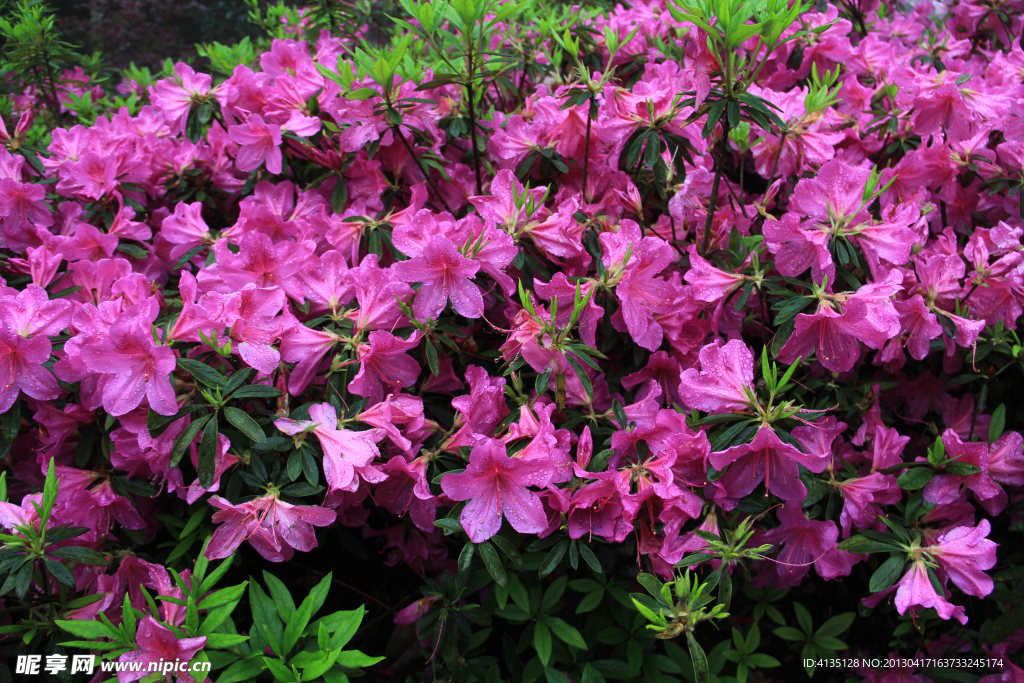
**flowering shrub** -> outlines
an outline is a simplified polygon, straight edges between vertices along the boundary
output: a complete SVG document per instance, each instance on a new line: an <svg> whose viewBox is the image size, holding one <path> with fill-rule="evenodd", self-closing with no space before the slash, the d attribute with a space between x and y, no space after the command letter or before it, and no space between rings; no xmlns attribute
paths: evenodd
<svg viewBox="0 0 1024 683"><path fill-rule="evenodd" d="M212 680L344 681L361 668L378 680L529 681L791 680L840 675L875 681L1020 680L1024 617L1020 541L1024 477L1019 320L1024 302L1023 24L1015 2L897 5L863 1L802 5L773 0L674 0L608 8L471 0L404 0L382 48L371 48L344 5L251 10L269 36L262 42L204 46L214 76L178 62L157 76L133 68L115 93L73 66L44 9L25 0L2 22L9 113L0 129L0 542L0 647L8 654L85 648L126 663L195 658L212 663ZM829 669L839 656L861 663Z"/></svg>

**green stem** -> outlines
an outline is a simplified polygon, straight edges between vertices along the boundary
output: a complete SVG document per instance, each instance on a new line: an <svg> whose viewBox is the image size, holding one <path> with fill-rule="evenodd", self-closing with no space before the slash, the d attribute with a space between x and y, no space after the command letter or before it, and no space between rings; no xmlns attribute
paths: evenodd
<svg viewBox="0 0 1024 683"><path fill-rule="evenodd" d="M589 202L589 198L587 190L587 186L589 162L589 149L591 133L592 116L596 105L595 101L591 98L588 105L588 112L586 128L584 158L582 187L583 191L583 197L585 202Z"/></svg>
<svg viewBox="0 0 1024 683"><path fill-rule="evenodd" d="M52 99L53 105L52 113L53 112L58 123L62 122L62 117L60 113L60 104L58 95L55 86L56 79L53 73L52 67L47 50L43 47L42 54L47 77L47 81Z"/></svg>
<svg viewBox="0 0 1024 683"><path fill-rule="evenodd" d="M470 139L477 195L482 195L482 183L479 154L477 146L476 131L476 116L474 99L475 99L473 84L474 77L472 44L470 43L468 47L467 56L467 77L466 84L468 109L470 129Z"/></svg>
<svg viewBox="0 0 1024 683"><path fill-rule="evenodd" d="M435 196L441 203L445 210L451 213L451 210L444 199L434 181L429 174L429 169L425 168L421 161L401 131L399 126L393 124L392 129L419 168L433 192Z"/></svg>
<svg viewBox="0 0 1024 683"><path fill-rule="evenodd" d="M722 176L724 163L721 152L717 154L713 150L712 154L715 166L715 171L707 215L705 222L701 243L698 252L701 257L705 257L710 246L712 228L714 216L717 206L717 199ZM724 146L728 136L729 126L727 120L723 120L722 124L723 128L723 134L717 146Z"/></svg>

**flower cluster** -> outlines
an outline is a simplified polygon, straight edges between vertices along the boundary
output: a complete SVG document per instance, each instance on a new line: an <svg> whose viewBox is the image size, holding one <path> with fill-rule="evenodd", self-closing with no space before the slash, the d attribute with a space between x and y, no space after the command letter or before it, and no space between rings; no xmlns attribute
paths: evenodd
<svg viewBox="0 0 1024 683"><path fill-rule="evenodd" d="M456 568L446 536L463 533L477 547L522 535L614 547L635 544L633 561L668 579L678 566L708 562L707 536L756 517L752 587L796 588L810 578L872 577L854 598L919 618L927 611L967 624L964 599L992 594L997 532L1021 521L1024 449L1013 377L1022 370L1018 325L1024 305L1024 230L1019 193L1024 181L1024 54L1014 11L1005 27L982 2L958 3L940 23L930 2L904 12L866 1L852 15L827 2L805 12L762 54L758 36L737 42L735 56L764 58L748 78L719 64L708 26L643 0L598 16L589 48L495 9L477 73L409 70L400 63L445 50L421 13L390 57L355 50L351 38L294 34L218 80L181 62L140 92L139 104L100 115L92 124L55 127L40 146L25 137L46 93L29 90L13 99L23 120L0 134L0 398L9 502L0 502L0 528L39 523L34 497L53 458L60 486L50 523L86 527L75 543L113 558L159 537L160 513L181 504L213 508L207 558L226 558L245 544L273 563L317 547L319 529L339 524L382 539L391 560L431 575ZM80 612L119 619L121 602L143 585L166 595L173 588L163 567L126 554L116 568L75 564L72 590L101 597ZM140 630L160 653L195 651L149 616ZM524 38L543 49L508 70L495 58ZM96 88L81 74L63 79L66 87Z"/></svg>

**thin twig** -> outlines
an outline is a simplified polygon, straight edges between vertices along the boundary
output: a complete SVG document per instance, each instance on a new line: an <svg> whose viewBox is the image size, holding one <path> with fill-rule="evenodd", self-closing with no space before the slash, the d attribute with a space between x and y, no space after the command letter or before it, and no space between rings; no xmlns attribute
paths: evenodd
<svg viewBox="0 0 1024 683"><path fill-rule="evenodd" d="M424 176L433 191L435 196L441 203L446 211L451 212L450 208L443 197L434 181L430 176L427 167L426 169L408 141L397 125L392 125L392 129L399 138Z"/></svg>

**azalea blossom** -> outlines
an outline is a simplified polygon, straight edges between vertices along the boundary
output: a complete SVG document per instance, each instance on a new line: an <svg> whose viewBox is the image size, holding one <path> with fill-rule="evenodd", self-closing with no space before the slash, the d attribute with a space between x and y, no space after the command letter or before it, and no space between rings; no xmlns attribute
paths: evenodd
<svg viewBox="0 0 1024 683"><path fill-rule="evenodd" d="M539 533L547 527L547 518L542 502L535 492L529 491L529 486L545 486L553 474L553 469L544 462L531 462L508 457L504 443L491 439L483 439L471 450L469 463L465 472L448 474L441 479L442 490L454 501L469 500L459 518L470 540L479 544L495 535L500 528L503 516L519 533Z"/></svg>
<svg viewBox="0 0 1024 683"><path fill-rule="evenodd" d="M426 246L421 255L407 261L400 262L394 266L395 273L404 281L421 283L413 304L413 311L419 320L435 320L449 300L456 312L469 318L479 318L483 312L483 300L479 288L470 281L479 269L479 265L463 256L449 238L442 235L435 235Z"/></svg>
<svg viewBox="0 0 1024 683"><path fill-rule="evenodd" d="M184 661L192 661L196 653L206 645L207 637L179 638L168 628L157 621L151 616L145 615L139 623L135 639L139 649L122 654L117 661L124 663L138 663L142 665L138 671L134 671L127 667L117 673L118 683L130 683L148 675L148 664L153 663ZM180 671L175 674L180 680L189 683L196 681L188 671Z"/></svg>
<svg viewBox="0 0 1024 683"><path fill-rule="evenodd" d="M801 500L807 495L805 485L799 480L799 464L814 472L821 472L828 465L829 454L806 454L787 443L782 442L771 427L762 426L751 443L735 446L720 452L711 452L710 464L718 470L728 468L718 481L725 489L730 499L739 499L748 495L763 481L768 492L787 500Z"/></svg>
<svg viewBox="0 0 1024 683"><path fill-rule="evenodd" d="M307 552L317 545L314 527L322 527L333 523L337 516L336 512L317 506L296 506L281 500L276 493L269 493L261 497L235 505L217 495L210 497L210 504L219 509L213 516L213 522L219 525L211 537L205 554L210 559L222 559L232 555L243 541L247 541L265 558L271 561L280 562L290 559L296 550Z"/></svg>

